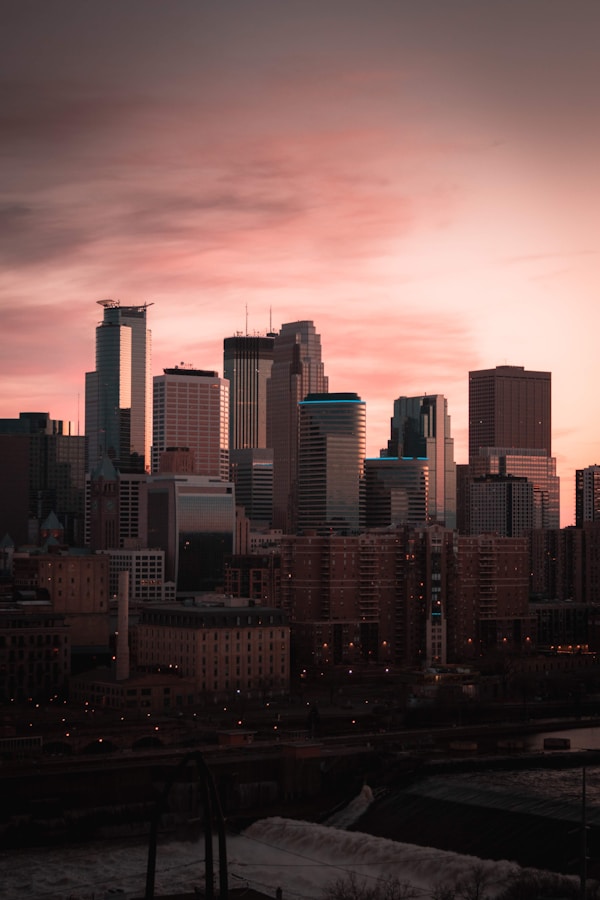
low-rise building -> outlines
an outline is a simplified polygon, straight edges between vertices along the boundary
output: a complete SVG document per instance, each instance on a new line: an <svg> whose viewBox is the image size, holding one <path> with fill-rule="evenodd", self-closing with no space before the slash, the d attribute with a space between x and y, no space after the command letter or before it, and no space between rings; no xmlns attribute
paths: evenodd
<svg viewBox="0 0 600 900"><path fill-rule="evenodd" d="M135 636L135 653L138 668L148 670L167 669L178 672L181 677L192 680L199 699L233 696L260 697L287 693L289 688L289 664L290 636L287 616L282 610L252 605L225 605L226 599L222 597L221 605L209 605L196 602L159 605L142 609Z"/></svg>

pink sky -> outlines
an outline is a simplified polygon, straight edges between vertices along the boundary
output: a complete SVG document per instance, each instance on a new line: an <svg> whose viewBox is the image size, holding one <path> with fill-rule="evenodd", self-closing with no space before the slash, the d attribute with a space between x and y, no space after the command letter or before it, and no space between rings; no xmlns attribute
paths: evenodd
<svg viewBox="0 0 600 900"><path fill-rule="evenodd" d="M3 50L0 230L0 417L32 409L83 422L84 372L94 368L94 329L101 316L98 299L117 298L124 304L150 302L154 373L182 361L222 371L222 338L247 327L250 333L311 317L320 331L330 390L357 391L367 402L368 452L375 455L387 440L393 400L401 394L444 393L448 398L458 463L467 461L467 371L506 363L553 372L553 450L562 482L562 524L573 523L575 468L600 462L597 380L600 96L599 5L577 0L490 3L413 0L222 0L132 0L117 4L83 4L76 0L5 0L0 11Z"/></svg>

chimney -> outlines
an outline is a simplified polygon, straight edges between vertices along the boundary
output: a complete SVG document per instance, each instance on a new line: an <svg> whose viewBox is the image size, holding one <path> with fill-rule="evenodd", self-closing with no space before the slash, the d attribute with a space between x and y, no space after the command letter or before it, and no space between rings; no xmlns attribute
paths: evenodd
<svg viewBox="0 0 600 900"><path fill-rule="evenodd" d="M121 571L119 575L118 612L118 630L116 652L116 681L123 681L128 679L130 672L129 649L129 571Z"/></svg>

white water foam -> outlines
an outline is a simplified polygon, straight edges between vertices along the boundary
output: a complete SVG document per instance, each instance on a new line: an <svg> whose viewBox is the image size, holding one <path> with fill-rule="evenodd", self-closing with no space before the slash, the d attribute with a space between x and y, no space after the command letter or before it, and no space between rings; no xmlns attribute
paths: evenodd
<svg viewBox="0 0 600 900"><path fill-rule="evenodd" d="M227 837L229 884L231 888L249 886L272 897L280 886L284 897L293 900L317 900L327 884L354 873L371 884L378 879L409 882L425 897L430 896L437 883L449 884L473 871L475 865L482 866L499 892L506 879L522 870L513 862L481 861L475 858L375 837L358 832L348 832L332 826L275 817L256 822L241 834ZM147 846L97 841L88 845L0 853L0 882L5 900L104 900L117 896L124 900L144 896L147 855ZM197 842L171 842L158 847L155 895L191 891L204 885L203 839ZM354 815L360 806L364 810L372 799L369 790L364 791L350 804ZM218 862L215 858L215 873L218 878ZM496 896L490 887L489 897Z"/></svg>

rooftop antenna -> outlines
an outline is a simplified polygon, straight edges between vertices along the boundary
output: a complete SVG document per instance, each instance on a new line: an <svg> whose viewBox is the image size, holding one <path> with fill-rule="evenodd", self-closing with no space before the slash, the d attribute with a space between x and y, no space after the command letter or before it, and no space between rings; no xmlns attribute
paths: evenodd
<svg viewBox="0 0 600 900"><path fill-rule="evenodd" d="M245 307L245 333L247 337L248 335L248 306L246 302Z"/></svg>

